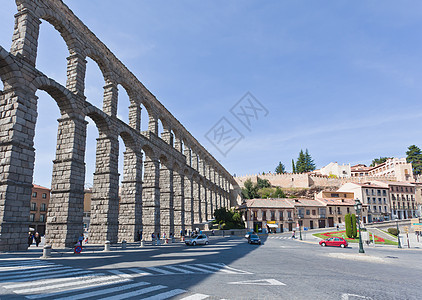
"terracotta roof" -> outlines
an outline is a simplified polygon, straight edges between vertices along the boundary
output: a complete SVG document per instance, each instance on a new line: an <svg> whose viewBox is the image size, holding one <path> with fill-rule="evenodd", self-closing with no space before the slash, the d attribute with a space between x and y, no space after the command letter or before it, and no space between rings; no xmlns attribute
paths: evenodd
<svg viewBox="0 0 422 300"><path fill-rule="evenodd" d="M344 206L353 206L355 203L354 199L335 198L317 198L316 200L321 202L322 203L327 205Z"/></svg>
<svg viewBox="0 0 422 300"><path fill-rule="evenodd" d="M42 189L50 191L50 189L45 187L34 184L32 185L33 187L34 188Z"/></svg>
<svg viewBox="0 0 422 300"><path fill-rule="evenodd" d="M303 198L296 198L294 199L287 199L292 205L297 206L304 206L308 207L313 206L323 206L321 203L313 199Z"/></svg>
<svg viewBox="0 0 422 300"><path fill-rule="evenodd" d="M286 198L281 198L279 199L250 199L246 200L246 206L249 208L294 208L294 206L289 203Z"/></svg>

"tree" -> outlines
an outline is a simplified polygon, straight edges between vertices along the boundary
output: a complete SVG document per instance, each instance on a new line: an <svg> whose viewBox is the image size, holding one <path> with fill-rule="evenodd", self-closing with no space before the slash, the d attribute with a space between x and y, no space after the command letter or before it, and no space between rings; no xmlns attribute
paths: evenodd
<svg viewBox="0 0 422 300"><path fill-rule="evenodd" d="M302 149L299 154L299 156L296 163L296 171L297 173L301 173L306 172L305 159L305 155Z"/></svg>
<svg viewBox="0 0 422 300"><path fill-rule="evenodd" d="M256 184L255 186L249 178L248 180L246 180L244 184L244 188L242 188L242 193L243 197L247 199L251 199L258 198L258 192L257 194L258 189Z"/></svg>
<svg viewBox="0 0 422 300"><path fill-rule="evenodd" d="M214 215L215 219L218 223L224 223L228 222L232 220L232 215L231 217L230 211L229 211L224 207L220 207L222 208L219 208L214 211Z"/></svg>
<svg viewBox="0 0 422 300"><path fill-rule="evenodd" d="M349 238L353 237L352 236L352 231L351 216L350 214L346 214L345 217L346 236Z"/></svg>
<svg viewBox="0 0 422 300"><path fill-rule="evenodd" d="M307 172L314 171L316 168L315 164L311 156L308 151L308 149L307 148L304 155L305 157L305 172Z"/></svg>
<svg viewBox="0 0 422 300"><path fill-rule="evenodd" d="M269 198L274 198L272 197L274 190L274 189L270 187L269 188L267 187L268 188L263 188L258 190L258 192L257 192L260 197L260 198L264 199Z"/></svg>
<svg viewBox="0 0 422 300"><path fill-rule="evenodd" d="M257 178L257 188L259 189L264 188L271 187L271 185L268 179L262 179L258 177Z"/></svg>
<svg viewBox="0 0 422 300"><path fill-rule="evenodd" d="M383 163L388 159L390 158L388 157L379 157L381 158L377 158L373 159L371 165L370 163L370 167L374 167L375 166Z"/></svg>
<svg viewBox="0 0 422 300"><path fill-rule="evenodd" d="M284 163L283 165L280 161L278 165L275 169L275 173L278 174L280 174L285 173L285 168Z"/></svg>
<svg viewBox="0 0 422 300"><path fill-rule="evenodd" d="M292 173L296 173L295 165L294 160L293 158L292 160Z"/></svg>
<svg viewBox="0 0 422 300"><path fill-rule="evenodd" d="M351 214L351 218L352 232L352 238L356 239L357 237L357 227L356 216L355 214ZM360 232L359 233L360 235Z"/></svg>
<svg viewBox="0 0 422 300"><path fill-rule="evenodd" d="M316 167L312 158L308 151L308 149L307 148L305 152L303 152L303 150L300 151L299 156L296 163L296 169L297 173L302 173L309 172L315 170Z"/></svg>
<svg viewBox="0 0 422 300"><path fill-rule="evenodd" d="M277 187L273 194L272 198L286 198L286 196L282 189L279 187Z"/></svg>
<svg viewBox="0 0 422 300"><path fill-rule="evenodd" d="M407 162L412 164L413 172L414 175L418 175L422 174L422 153L420 148L415 145L412 145L408 147L408 151L406 153L407 157L406 160Z"/></svg>

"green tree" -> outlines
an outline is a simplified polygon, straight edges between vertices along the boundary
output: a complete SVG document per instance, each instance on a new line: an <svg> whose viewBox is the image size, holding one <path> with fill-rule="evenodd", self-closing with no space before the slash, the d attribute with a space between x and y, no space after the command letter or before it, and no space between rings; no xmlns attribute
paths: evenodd
<svg viewBox="0 0 422 300"><path fill-rule="evenodd" d="M258 198L258 189L256 184L255 186L249 178L248 180L246 180L244 184L244 188L242 188L242 194L245 199L251 199Z"/></svg>
<svg viewBox="0 0 422 300"><path fill-rule="evenodd" d="M298 173L302 173L307 171L305 171L306 169L305 155L302 149L299 154L299 156L296 162L296 172Z"/></svg>
<svg viewBox="0 0 422 300"><path fill-rule="evenodd" d="M294 159L292 159L292 173L296 173L296 171Z"/></svg>
<svg viewBox="0 0 422 300"><path fill-rule="evenodd" d="M381 158L377 158L373 159L371 165L370 163L370 167L374 167L375 166L383 163L388 159L390 158L388 157L379 157Z"/></svg>
<svg viewBox="0 0 422 300"><path fill-rule="evenodd" d="M273 198L272 196L274 192L274 189L270 187L266 187L266 188L259 189L258 192L257 192L260 197L260 198L264 199L269 198Z"/></svg>
<svg viewBox="0 0 422 300"><path fill-rule="evenodd" d="M272 198L286 198L286 196L282 189L279 187L277 187L274 192L272 196Z"/></svg>
<svg viewBox="0 0 422 300"><path fill-rule="evenodd" d="M285 173L285 168L284 163L283 165L280 161L278 165L275 169L275 173L278 174L280 174Z"/></svg>
<svg viewBox="0 0 422 300"><path fill-rule="evenodd" d="M352 236L352 231L351 216L350 214L346 214L345 217L346 236L349 238L353 237Z"/></svg>
<svg viewBox="0 0 422 300"><path fill-rule="evenodd" d="M305 172L307 172L314 171L316 168L316 166L311 156L308 151L308 149L307 148L304 155L305 157Z"/></svg>
<svg viewBox="0 0 422 300"><path fill-rule="evenodd" d="M352 232L352 238L356 239L357 237L357 229L356 216L355 214L351 214L351 218Z"/></svg>
<svg viewBox="0 0 422 300"><path fill-rule="evenodd" d="M407 162L412 164L413 169L413 173L414 175L418 175L422 174L422 153L420 148L415 145L412 145L408 147L408 151L406 153L407 157L406 160Z"/></svg>
<svg viewBox="0 0 422 300"><path fill-rule="evenodd" d="M262 179L258 177L257 178L257 185L258 189L264 188L271 187L271 185L268 179Z"/></svg>
<svg viewBox="0 0 422 300"><path fill-rule="evenodd" d="M214 211L214 215L215 219L218 223L224 223L228 222L232 220L232 216L230 212L224 207L220 207L222 208L219 208Z"/></svg>

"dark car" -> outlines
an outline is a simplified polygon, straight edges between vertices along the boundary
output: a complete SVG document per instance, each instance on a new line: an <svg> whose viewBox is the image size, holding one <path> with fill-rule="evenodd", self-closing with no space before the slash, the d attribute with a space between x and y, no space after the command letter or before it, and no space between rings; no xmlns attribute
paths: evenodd
<svg viewBox="0 0 422 300"><path fill-rule="evenodd" d="M322 240L318 243L322 246L335 246L344 248L348 246L348 244L346 240L340 237L331 237L324 240Z"/></svg>
<svg viewBox="0 0 422 300"><path fill-rule="evenodd" d="M258 235L254 234L250 234L252 235L249 235L248 239L248 243L251 244L256 244L261 245L261 241Z"/></svg>

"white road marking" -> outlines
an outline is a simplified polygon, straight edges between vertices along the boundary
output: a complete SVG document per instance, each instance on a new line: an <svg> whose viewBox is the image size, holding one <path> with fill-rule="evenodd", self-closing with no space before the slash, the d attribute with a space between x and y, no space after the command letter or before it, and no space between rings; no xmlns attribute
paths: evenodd
<svg viewBox="0 0 422 300"><path fill-rule="evenodd" d="M220 268L208 265L202 264L193 264L196 266L202 267L208 269L210 269L217 272L220 272L232 274L236 274L238 273L230 270L225 270L225 269L220 267Z"/></svg>
<svg viewBox="0 0 422 300"><path fill-rule="evenodd" d="M124 283L130 281L130 279L122 279L111 282L107 281L103 282L98 282L89 284L82 287L77 286L77 287L72 288L63 290L59 292L45 293L26 296L27 299L42 299L48 297L58 296L64 294L72 292L73 293L81 292L85 292L88 288L89 289L105 285L111 285L120 283ZM73 295L73 296L67 298L75 299L75 297L80 297L78 296ZM85 293L84 293L80 295L85 295Z"/></svg>
<svg viewBox="0 0 422 300"><path fill-rule="evenodd" d="M196 271L200 273L213 273L213 271L208 270L200 268L190 265L185 265L182 267L186 268Z"/></svg>
<svg viewBox="0 0 422 300"><path fill-rule="evenodd" d="M176 271L180 273L191 274L195 273L194 272L183 269L180 267L170 266L166 266L165 267L174 270L172 271Z"/></svg>
<svg viewBox="0 0 422 300"><path fill-rule="evenodd" d="M128 289L137 288L141 286L149 285L151 283L145 282L140 282L131 284L124 285L120 285L116 287L111 288L103 289L96 291L85 293L80 294L78 295L74 295L67 297L56 299L57 300L74 300L85 299L85 298L101 296L107 294L118 292L120 292Z"/></svg>
<svg viewBox="0 0 422 300"><path fill-rule="evenodd" d="M126 293L108 297L106 298L102 298L102 300L117 300L124 299L132 297L137 296L161 289L166 288L166 286L160 285L156 285L158 286L153 286L146 288L138 290L131 292Z"/></svg>
<svg viewBox="0 0 422 300"><path fill-rule="evenodd" d="M220 267L231 270L238 272L236 273L247 274L254 274L246 271L239 270L228 266L222 263L209 263L212 265L220 266Z"/></svg>
<svg viewBox="0 0 422 300"><path fill-rule="evenodd" d="M111 270L107 271L113 274L116 275L117 275L124 278L129 278L133 277L132 275L122 272L118 270Z"/></svg>
<svg viewBox="0 0 422 300"><path fill-rule="evenodd" d="M74 270L70 268L65 269L67 270L55 271L47 273L50 275L45 275L41 276L37 274L33 274L21 276L19 276L23 278L16 279L8 278L13 280L13 283L20 282L25 282L43 279L56 278L69 276L69 272ZM76 273L78 274L77 275L93 273L92 271L80 271Z"/></svg>
<svg viewBox="0 0 422 300"><path fill-rule="evenodd" d="M131 269L127 269L135 273L139 276L145 276L152 275L151 273L145 272L143 270L136 268L129 268Z"/></svg>
<svg viewBox="0 0 422 300"><path fill-rule="evenodd" d="M194 294L190 296L185 297L179 300L200 300L205 299L209 297L209 295L202 294L198 293Z"/></svg>
<svg viewBox="0 0 422 300"><path fill-rule="evenodd" d="M231 284L256 285L287 285L275 279L261 279L259 280L251 280L234 282L230 282L227 284Z"/></svg>
<svg viewBox="0 0 422 300"><path fill-rule="evenodd" d="M4 272L0 272L0 281L2 277L7 277L5 278L10 279L12 276L13 278L15 274L22 275L24 276L25 275L36 273L44 273L44 275L47 271L49 273L52 271L62 269L60 270L69 269L72 267L56 266L43 266L42 268L38 267L35 269L27 269L18 271Z"/></svg>
<svg viewBox="0 0 422 300"><path fill-rule="evenodd" d="M159 267L149 267L145 269L151 270L165 275L171 275L176 273L172 272L158 268Z"/></svg>
<svg viewBox="0 0 422 300"><path fill-rule="evenodd" d="M170 291L155 295L150 297L144 298L144 300L160 300L167 299L171 297L173 297L179 294L186 292L185 290L180 289L176 289Z"/></svg>
<svg viewBox="0 0 422 300"><path fill-rule="evenodd" d="M344 293L343 295L342 293L341 299L344 300L349 300L349 296L354 297L352 298L357 298L362 299L373 300L371 299L373 298L364 296L353 294Z"/></svg>

